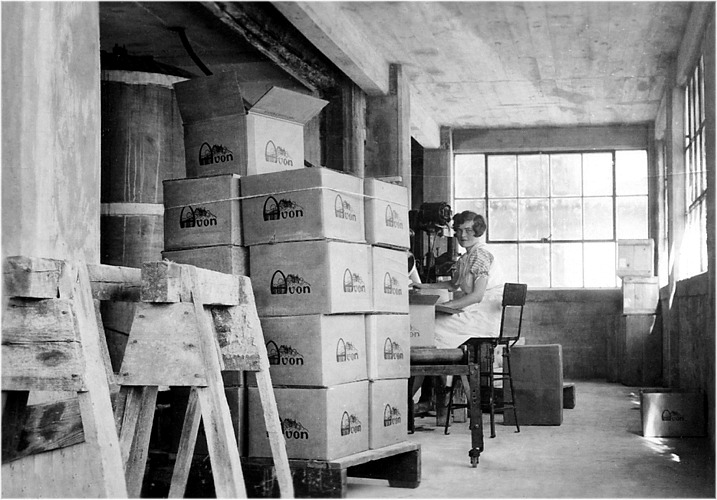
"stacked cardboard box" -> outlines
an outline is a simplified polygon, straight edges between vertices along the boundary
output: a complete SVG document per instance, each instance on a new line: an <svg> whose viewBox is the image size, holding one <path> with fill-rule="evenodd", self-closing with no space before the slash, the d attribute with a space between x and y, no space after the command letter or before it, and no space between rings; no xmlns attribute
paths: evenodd
<svg viewBox="0 0 717 500"><path fill-rule="evenodd" d="M325 101L281 88L272 88L250 106L243 97L238 75L232 72L178 82L174 87L184 127L186 178L164 181L165 234L164 259L231 274L249 275L249 250L244 243L241 197L241 182L246 176L270 172L286 172L304 167L304 125L326 105ZM225 387L241 448L246 425L244 414L246 403L246 386L242 372L225 372ZM231 375L231 383L227 383L227 375Z"/></svg>
<svg viewBox="0 0 717 500"><path fill-rule="evenodd" d="M617 375L620 382L626 385L659 385L661 377L661 344L662 339L656 312L659 302L659 287L658 278L654 276L654 242L650 238L641 240L618 240L618 256L617 275L622 278L622 295L623 313L620 322L615 349L616 353Z"/></svg>
<svg viewBox="0 0 717 500"><path fill-rule="evenodd" d="M407 188L375 179L364 179L366 225L366 240L371 246L371 255L374 304L372 313L366 315L366 338L368 354L369 401L370 413L370 448L375 449L405 440L407 433L407 417L408 379L410 375L410 364L411 328L409 316L408 277L408 250L410 243L408 224L408 197Z"/></svg>
<svg viewBox="0 0 717 500"><path fill-rule="evenodd" d="M283 173L248 176L242 179L245 244L250 245L250 257L255 296L271 364L271 374L290 458L328 460L402 441L406 436L406 410L409 351L407 260L405 249L367 244L368 225L364 181L353 176L324 168L306 168ZM249 455L270 456L256 389L249 387Z"/></svg>

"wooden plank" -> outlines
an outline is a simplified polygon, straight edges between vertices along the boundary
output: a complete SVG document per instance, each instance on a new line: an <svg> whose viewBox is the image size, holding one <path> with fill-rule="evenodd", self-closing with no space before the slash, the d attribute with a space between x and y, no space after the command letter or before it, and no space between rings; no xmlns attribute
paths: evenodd
<svg viewBox="0 0 717 500"><path fill-rule="evenodd" d="M205 305L223 305L228 306L237 305L239 300L239 287L236 276L187 265L179 264L167 261L143 263L142 273L141 300L145 302L162 303L191 302L191 293L189 273L191 268L196 270L197 282L202 294L206 299Z"/></svg>
<svg viewBox="0 0 717 500"><path fill-rule="evenodd" d="M3 315L2 330L2 344L42 342L77 342L71 305L71 301L64 299L52 299L30 300L10 297Z"/></svg>
<svg viewBox="0 0 717 500"><path fill-rule="evenodd" d="M26 418L27 410L28 391L8 391L3 393L4 398L2 410L2 463L6 463L15 457L14 451L19 448L24 447L24 437L22 431Z"/></svg>
<svg viewBox="0 0 717 500"><path fill-rule="evenodd" d="M201 414L198 404L199 399L196 388L192 388L189 395L189 399L184 420L169 492L168 498L183 498L185 493L188 478L194 453L199 427L201 420Z"/></svg>
<svg viewBox="0 0 717 500"><path fill-rule="evenodd" d="M206 434L208 448L212 463L212 470L217 497L222 498L247 498L239 454L231 420L231 416L221 377L221 359L210 316L204 307L202 289L198 286L199 282L197 268L189 267L189 278L198 335L198 340L206 369L207 388L197 388L198 397Z"/></svg>
<svg viewBox="0 0 717 500"><path fill-rule="evenodd" d="M78 391L86 387L86 378L82 356L82 350L80 342L40 342L2 345L2 390ZM102 376L106 384L106 376L103 372Z"/></svg>
<svg viewBox="0 0 717 500"><path fill-rule="evenodd" d="M4 294L9 297L42 298L58 298L58 281L63 265L62 261L51 259L21 256L12 256L6 258L3 263Z"/></svg>
<svg viewBox="0 0 717 500"><path fill-rule="evenodd" d="M106 300L135 302L140 300L141 278L141 270L137 268L96 264L88 264L88 273L90 278L93 298L104 301Z"/></svg>
<svg viewBox="0 0 717 500"><path fill-rule="evenodd" d="M3 462L14 460L28 456L71 446L85 442L78 398L64 400L32 405L28 406L20 432L22 437L16 447L9 449L7 457L3 457ZM114 406L118 395L114 393L111 397ZM11 392L3 392L4 396Z"/></svg>
<svg viewBox="0 0 717 500"><path fill-rule="evenodd" d="M211 311L216 338L222 355L225 371L256 371L260 370L259 346L253 334L257 326L249 323L247 313L249 306L245 305L230 308L212 307Z"/></svg>
<svg viewBox="0 0 717 500"><path fill-rule="evenodd" d="M69 281L73 283L72 294L77 322L77 328L81 343L85 365L86 392L80 392L78 396L86 443L95 450L100 474L95 480L100 486L102 496L110 498L127 496L118 437L115 427L105 368L100 351L99 335L88 273L85 265L68 266L66 270Z"/></svg>
<svg viewBox="0 0 717 500"><path fill-rule="evenodd" d="M140 388L139 409L134 435L129 454L125 466L125 471L127 491L130 498L138 498L140 495L146 467L149 444L156 404L158 391L158 386L148 386Z"/></svg>
<svg viewBox="0 0 717 500"><path fill-rule="evenodd" d="M189 386L206 385L206 370L197 336L197 328L193 305L189 303L158 304L138 303L136 309L131 332L117 380L122 385L137 385L141 386L158 385L184 385Z"/></svg>

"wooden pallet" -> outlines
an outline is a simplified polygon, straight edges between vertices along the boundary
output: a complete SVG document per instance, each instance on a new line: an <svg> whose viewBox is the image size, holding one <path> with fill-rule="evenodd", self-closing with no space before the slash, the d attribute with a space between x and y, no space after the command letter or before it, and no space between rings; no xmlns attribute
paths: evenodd
<svg viewBox="0 0 717 500"><path fill-rule="evenodd" d="M404 442L378 449L366 451L329 461L294 459L289 460L295 495L299 498L345 498L348 486L347 477L379 479L388 480L389 486L404 488L418 488L421 480L421 449L418 443ZM242 457L242 465L247 484L249 497L274 498L278 496L278 486L272 458Z"/></svg>

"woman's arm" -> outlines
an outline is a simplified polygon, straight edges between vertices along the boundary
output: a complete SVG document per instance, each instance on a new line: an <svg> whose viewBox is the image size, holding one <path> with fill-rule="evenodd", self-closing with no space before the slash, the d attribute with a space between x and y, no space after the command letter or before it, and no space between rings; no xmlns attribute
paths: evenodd
<svg viewBox="0 0 717 500"><path fill-rule="evenodd" d="M442 305L458 309L461 309L470 305L481 302L484 296L487 284L488 278L487 276L482 276L475 280L472 292L464 295L459 298L443 303Z"/></svg>

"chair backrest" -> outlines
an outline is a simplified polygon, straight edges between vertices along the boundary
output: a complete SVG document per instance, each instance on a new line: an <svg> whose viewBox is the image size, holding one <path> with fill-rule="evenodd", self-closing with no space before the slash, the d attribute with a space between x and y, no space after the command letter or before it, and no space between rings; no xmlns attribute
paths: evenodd
<svg viewBox="0 0 717 500"><path fill-rule="evenodd" d="M521 332L522 326L523 309L526 301L527 289L527 285L518 283L505 283L503 292L501 324L500 327L499 341L510 342L512 346L519 340ZM510 321L510 328L506 322L506 311L511 308L519 308L519 317L518 315L517 326L514 321Z"/></svg>

